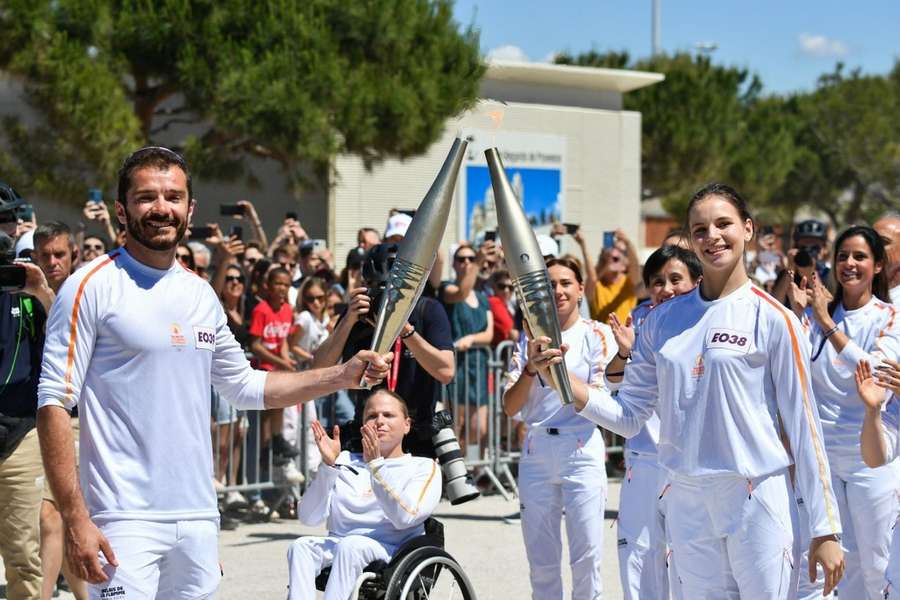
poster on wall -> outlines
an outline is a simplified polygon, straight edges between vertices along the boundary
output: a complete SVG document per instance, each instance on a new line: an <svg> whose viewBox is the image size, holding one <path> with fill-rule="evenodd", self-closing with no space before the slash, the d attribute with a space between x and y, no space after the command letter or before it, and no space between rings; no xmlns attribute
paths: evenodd
<svg viewBox="0 0 900 600"><path fill-rule="evenodd" d="M565 137L533 133L468 129L461 133L469 142L458 185L461 201L457 204L460 208L460 238L479 243L486 232L496 230L497 223L490 177L483 150L492 147L499 148L506 172L512 186L536 232L541 233L548 231L551 223L559 220L564 211L564 191Z"/></svg>

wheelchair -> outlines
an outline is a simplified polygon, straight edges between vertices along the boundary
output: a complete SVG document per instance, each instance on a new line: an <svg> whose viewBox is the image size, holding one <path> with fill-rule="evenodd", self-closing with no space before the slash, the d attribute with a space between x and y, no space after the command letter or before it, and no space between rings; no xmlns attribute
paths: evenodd
<svg viewBox="0 0 900 600"><path fill-rule="evenodd" d="M429 600L433 598L467 600L477 600L471 583L459 564L444 549L443 525L435 519L430 518L425 521L425 534L403 544L388 563L379 559L368 565L357 581L351 600ZM331 570L329 566L323 570L316 579L316 589L324 592Z"/></svg>

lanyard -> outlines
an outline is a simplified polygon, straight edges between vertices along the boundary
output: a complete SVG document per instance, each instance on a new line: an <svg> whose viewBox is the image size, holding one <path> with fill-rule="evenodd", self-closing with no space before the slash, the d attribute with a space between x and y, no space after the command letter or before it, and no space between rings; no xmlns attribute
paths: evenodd
<svg viewBox="0 0 900 600"><path fill-rule="evenodd" d="M402 343L399 337L398 337L395 342L393 350L393 359L390 372L387 377L387 381L388 389L392 392L394 392L396 388L399 369L400 356L402 347Z"/></svg>

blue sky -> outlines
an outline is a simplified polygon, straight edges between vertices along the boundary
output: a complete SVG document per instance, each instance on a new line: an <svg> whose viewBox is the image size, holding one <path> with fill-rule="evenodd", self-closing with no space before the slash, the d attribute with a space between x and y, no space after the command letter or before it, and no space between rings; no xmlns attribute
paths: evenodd
<svg viewBox="0 0 900 600"><path fill-rule="evenodd" d="M820 73L831 71L839 59L849 67L861 67L864 72L887 73L900 53L900 0L864 0L857 2L830 0L662 0L662 49L669 53L681 50L693 50L696 43L713 42L719 46L712 54L714 62L748 68L762 77L764 91L782 93L812 89ZM481 31L482 53L502 57L544 61L560 50L575 53L586 50L628 50L632 57L644 57L651 52L651 0L456 0L455 13L460 24L474 23Z"/></svg>

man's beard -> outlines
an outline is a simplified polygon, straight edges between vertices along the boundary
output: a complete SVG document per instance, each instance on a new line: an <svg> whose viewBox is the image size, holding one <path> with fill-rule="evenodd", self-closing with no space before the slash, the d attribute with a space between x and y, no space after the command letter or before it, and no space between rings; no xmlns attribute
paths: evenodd
<svg viewBox="0 0 900 600"><path fill-rule="evenodd" d="M155 222L163 222L162 219L152 217L151 215L147 215L141 220L133 219L126 209L125 214L126 228L130 236L142 245L152 250L159 251L165 251L173 249L183 238L187 228L187 220L180 221L176 218L164 221L175 227L175 235L172 239L166 238L153 238L152 234L146 232L156 230L148 223Z"/></svg>

